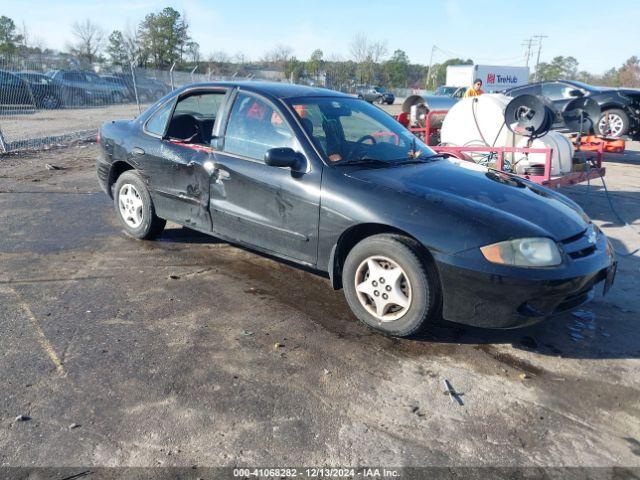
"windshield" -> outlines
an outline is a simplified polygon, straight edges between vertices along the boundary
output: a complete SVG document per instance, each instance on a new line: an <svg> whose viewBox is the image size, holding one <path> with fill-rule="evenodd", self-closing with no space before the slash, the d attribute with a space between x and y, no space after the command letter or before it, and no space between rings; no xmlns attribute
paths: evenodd
<svg viewBox="0 0 640 480"><path fill-rule="evenodd" d="M383 87L374 87L374 90L379 93L385 93L386 91L387 90Z"/></svg>
<svg viewBox="0 0 640 480"><path fill-rule="evenodd" d="M306 97L288 100L290 105L298 116L303 127L311 137L316 146L330 164L337 164L370 160L388 162L399 162L435 154L425 144L384 111L364 101L353 98L329 97Z"/></svg>

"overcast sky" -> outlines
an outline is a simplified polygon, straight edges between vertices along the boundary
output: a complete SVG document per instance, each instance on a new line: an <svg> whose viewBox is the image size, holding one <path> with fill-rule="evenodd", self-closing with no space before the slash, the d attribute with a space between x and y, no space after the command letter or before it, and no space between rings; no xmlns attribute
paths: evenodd
<svg viewBox="0 0 640 480"><path fill-rule="evenodd" d="M241 0L187 0L162 2L143 0L112 0L104 3L85 0L2 0L0 14L9 16L20 26L25 22L32 36L37 37L48 47L62 50L73 38L70 31L74 21L89 18L109 32L114 29L134 28L147 13L169 6L186 13L191 25L191 36L200 44L203 57L218 49L231 54L242 52L252 59L259 59L263 53L278 44L290 45L299 59L306 59L314 49L321 48L327 56L334 54L346 59L349 55L349 42L356 33L364 33L372 40L387 41L390 54L395 49L405 49L412 62L428 64L432 45L438 46L433 62L440 62L454 55L472 58L476 63L525 65L523 40L534 35L547 35L542 48L542 62L558 55L572 55L578 59L581 68L598 74L613 66L619 66L632 55L640 56L640 3L636 0L538 0L531 2L484 0L405 1L351 0ZM535 47L530 64L535 63Z"/></svg>

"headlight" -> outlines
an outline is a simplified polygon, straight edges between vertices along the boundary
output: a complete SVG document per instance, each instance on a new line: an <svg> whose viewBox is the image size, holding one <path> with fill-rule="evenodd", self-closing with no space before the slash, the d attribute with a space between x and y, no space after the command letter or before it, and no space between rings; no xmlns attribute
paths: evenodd
<svg viewBox="0 0 640 480"><path fill-rule="evenodd" d="M524 267L546 267L559 265L562 261L560 253L556 243L550 239L546 238L525 238L501 242L486 246L480 249L485 258L490 262L499 264Z"/></svg>

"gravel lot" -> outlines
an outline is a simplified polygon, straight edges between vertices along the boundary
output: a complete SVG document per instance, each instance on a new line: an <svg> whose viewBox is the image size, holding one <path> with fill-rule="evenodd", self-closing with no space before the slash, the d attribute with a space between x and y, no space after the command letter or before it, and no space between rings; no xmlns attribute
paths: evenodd
<svg viewBox="0 0 640 480"><path fill-rule="evenodd" d="M52 136L56 136L98 128L102 124L114 119L129 118L135 118L138 114L138 109L135 103L110 105L91 108L74 108L55 110L39 110L31 112L8 114L4 113L0 115L0 129L7 143L30 139L39 139Z"/></svg>
<svg viewBox="0 0 640 480"><path fill-rule="evenodd" d="M157 242L139 242L125 237L118 226L112 204L97 186L94 169L95 145L85 144L43 152L0 157L0 377L0 466L231 466L235 465L550 466L605 466L640 467L640 280L638 255L621 258L616 285L606 298L599 296L577 316L566 314L536 326L512 331L487 331L441 323L417 340L389 339L367 330L349 312L341 292L333 292L324 278L173 225ZM573 186L565 191L582 205L622 252L640 247L640 153L610 156L606 179L616 208L637 230L619 226L610 211L601 184ZM462 394L462 407L442 393L445 378ZM47 170L45 164L60 166L62 170Z"/></svg>

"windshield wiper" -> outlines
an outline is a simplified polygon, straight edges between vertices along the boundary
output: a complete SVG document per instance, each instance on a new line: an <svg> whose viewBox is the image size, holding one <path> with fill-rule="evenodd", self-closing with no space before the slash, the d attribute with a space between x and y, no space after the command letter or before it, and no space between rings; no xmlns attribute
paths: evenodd
<svg viewBox="0 0 640 480"><path fill-rule="evenodd" d="M363 157L358 159L352 160L346 160L335 163L336 166L343 165L369 165L390 166L391 162L373 158L367 157Z"/></svg>
<svg viewBox="0 0 640 480"><path fill-rule="evenodd" d="M397 165L403 165L421 163L428 163L435 160L445 158L447 158L451 155L448 153L440 153L427 156L411 157L407 157L399 159L394 162Z"/></svg>

